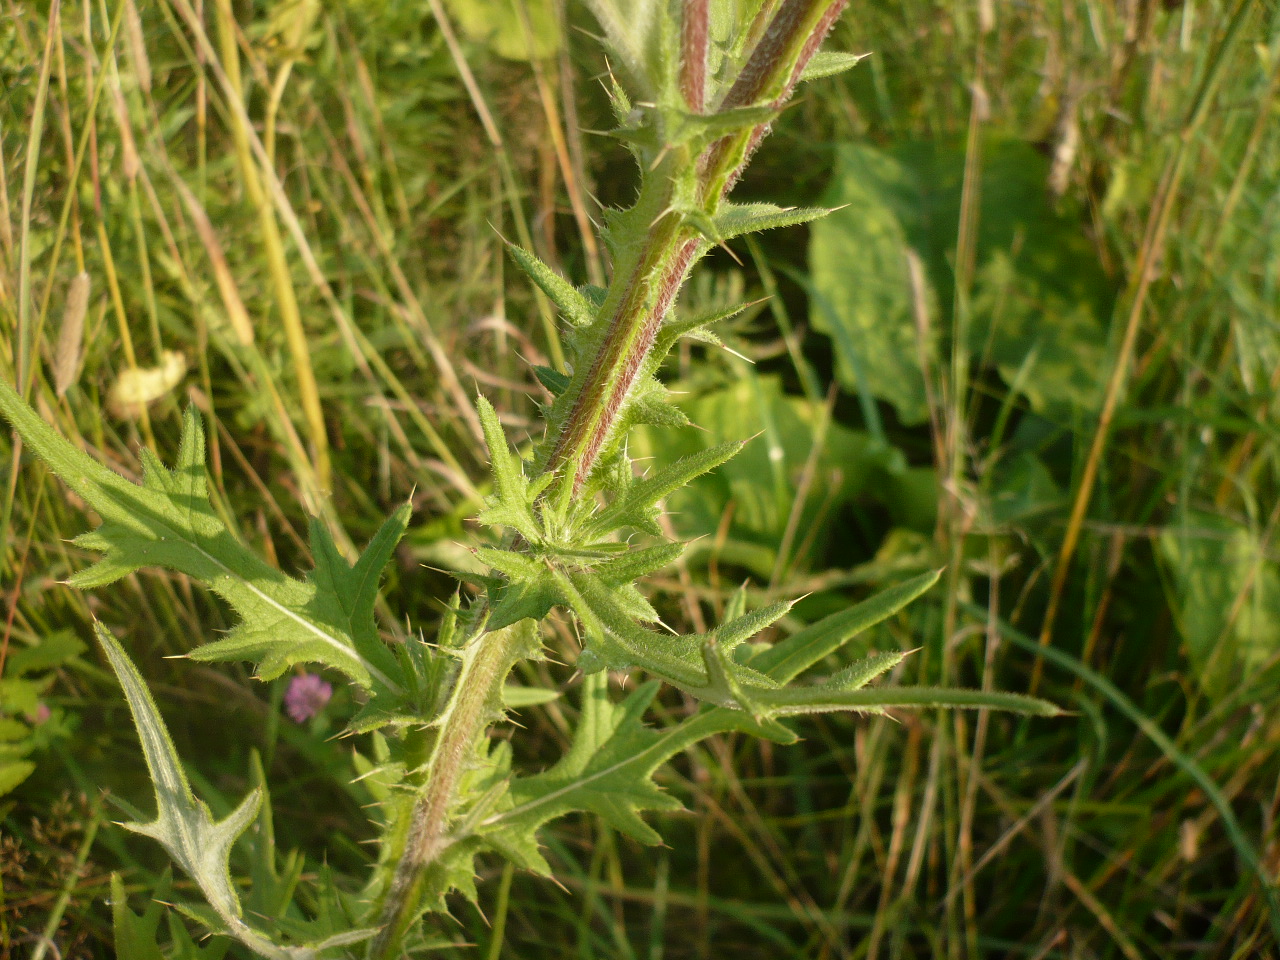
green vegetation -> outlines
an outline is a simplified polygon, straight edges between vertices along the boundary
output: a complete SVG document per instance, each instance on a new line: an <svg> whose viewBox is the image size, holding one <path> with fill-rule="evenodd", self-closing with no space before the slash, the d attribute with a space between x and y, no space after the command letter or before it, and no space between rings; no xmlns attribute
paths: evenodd
<svg viewBox="0 0 1280 960"><path fill-rule="evenodd" d="M435 734L397 739L404 717L438 709L485 589L504 644L475 675L514 674L461 712L513 711L460 772L451 848L416 890L449 906L416 945L455 957L1275 957L1280 664L1277 448L1280 8L1265 0L854 5L727 204L682 172L681 151L769 119L763 113L653 127L673 103L639 37L650 5L513 0L357 4L44 0L0 9L0 370L40 415L0 397L23 437L0 435L0 832L0 957L252 956L225 938L201 942L201 923L247 927L295 943L342 936L393 872L403 830L377 847L376 822L404 823ZM574 410L600 337L590 325L620 264L648 261L632 239L667 217L707 250L680 298L654 364L674 403L646 378L621 432L595 447ZM1072 711L1058 718L898 709L933 686L1038 694ZM710 26L707 89L731 76L751 43L751 1ZM888 705L889 716L778 717L815 707ZM128 707L138 715L161 798L159 820ZM542 660L523 626L551 608ZM642 621L720 643L679 647ZM772 689L811 665L832 683ZM326 682L296 683L318 661Z"/></svg>

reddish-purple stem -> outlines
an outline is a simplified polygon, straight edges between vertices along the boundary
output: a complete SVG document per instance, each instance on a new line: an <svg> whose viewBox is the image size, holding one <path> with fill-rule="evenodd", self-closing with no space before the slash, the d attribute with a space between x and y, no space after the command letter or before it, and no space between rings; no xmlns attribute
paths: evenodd
<svg viewBox="0 0 1280 960"><path fill-rule="evenodd" d="M702 113L705 106L706 72L708 44L709 0L685 0L684 14L682 26L681 75L681 88L684 99L692 113Z"/></svg>
<svg viewBox="0 0 1280 960"><path fill-rule="evenodd" d="M607 333L548 460L547 469L558 469L574 459L571 491L576 494L586 480L624 402L656 338L657 332L679 289L697 249L698 239L679 239L679 231L662 222L650 234L651 256L637 266L613 315ZM778 62L790 59L798 43L802 43L798 60L772 103L779 106L790 95L803 70L848 2L834 0L815 26L808 27L815 6L826 0L785 0L752 51L742 71L719 108L725 110L754 105L778 81ZM686 0L681 83L687 103L694 104L691 94L705 87L706 1ZM722 138L705 151L699 166L707 178L704 185L715 183L742 145L742 134ZM720 195L725 195L736 181L769 126L763 123L749 132L742 157L728 172ZM680 244L657 279L657 294L650 303L651 273L661 268L662 252L672 243ZM627 335L637 321L641 324L634 341ZM695 88L690 76L701 72L703 82ZM689 56L690 48L700 45L702 54ZM609 370L620 371L610 385Z"/></svg>

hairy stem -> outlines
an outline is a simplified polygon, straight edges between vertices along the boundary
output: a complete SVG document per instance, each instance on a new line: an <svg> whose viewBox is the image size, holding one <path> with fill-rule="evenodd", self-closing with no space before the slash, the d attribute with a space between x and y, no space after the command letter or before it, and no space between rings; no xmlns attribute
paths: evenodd
<svg viewBox="0 0 1280 960"><path fill-rule="evenodd" d="M644 243L636 254L619 263L605 308L611 315L608 330L581 384L575 383L576 397L544 467L561 473L559 493L563 498L575 495L587 479L656 338L657 332L697 255L700 239L666 203L680 165L694 162L692 157L675 152L645 176L640 198L631 213L653 217ZM764 99L779 106L789 97L801 73L844 8L848 0L785 0L753 49L739 76L719 106L722 110L754 105ZM699 170L698 195L706 213L713 216L768 130L762 125L717 140L696 160ZM685 58L698 56L698 3L691 2L686 9L688 32L683 40ZM681 68L687 98L692 91L688 60Z"/></svg>
<svg viewBox="0 0 1280 960"><path fill-rule="evenodd" d="M450 700L440 720L440 731L430 756L427 778L412 812L405 848L383 902L379 933L371 942L368 954L369 960L387 960L398 955L402 940L419 908L420 890L427 868L445 845L449 813L460 779L473 754L475 740L482 734L499 699L506 676L523 653L518 626L476 635L464 649L463 662L454 681Z"/></svg>
<svg viewBox="0 0 1280 960"><path fill-rule="evenodd" d="M665 317L705 241L672 208L674 184L693 169L698 171L698 202L713 216L767 130L761 126L719 139L697 157L682 149L672 150L644 174L638 203L625 215L638 226L639 242L621 251L602 313L611 317L589 360L584 360L569 388L570 410L552 429L541 469L559 476L548 497L566 499L579 493L616 423ZM453 683L450 702L441 720L427 778L413 809L405 850L383 902L380 931L369 948L369 960L388 960L398 954L403 936L417 915L428 869L448 844L448 823L458 783L507 675L522 654L515 628L477 635L468 646L468 654ZM784 0L760 37L720 109L783 101L848 0ZM705 3L689 0L684 47L683 86L691 108L700 109L701 64L689 60L705 57Z"/></svg>

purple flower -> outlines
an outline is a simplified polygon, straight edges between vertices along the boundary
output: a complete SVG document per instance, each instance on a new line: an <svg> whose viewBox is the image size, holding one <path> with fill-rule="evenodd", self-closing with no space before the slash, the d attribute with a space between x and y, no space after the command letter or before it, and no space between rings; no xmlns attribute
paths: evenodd
<svg viewBox="0 0 1280 960"><path fill-rule="evenodd" d="M284 697L286 712L297 723L301 724L319 712L328 702L332 695L332 686L317 674L306 673L293 676Z"/></svg>
<svg viewBox="0 0 1280 960"><path fill-rule="evenodd" d="M34 726L38 726L43 724L49 720L51 716L51 710L47 704L39 702L35 710L27 715L28 722Z"/></svg>

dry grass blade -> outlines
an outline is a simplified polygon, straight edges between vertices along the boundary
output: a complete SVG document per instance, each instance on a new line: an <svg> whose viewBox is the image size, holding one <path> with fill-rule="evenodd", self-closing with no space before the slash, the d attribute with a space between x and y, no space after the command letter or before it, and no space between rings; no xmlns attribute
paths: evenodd
<svg viewBox="0 0 1280 960"><path fill-rule="evenodd" d="M54 371L55 393L61 398L77 378L82 357L84 323L90 294L90 279L87 272L81 270L73 279L68 290L54 355Z"/></svg>
<svg viewBox="0 0 1280 960"><path fill-rule="evenodd" d="M204 208L191 190L174 171L170 171L170 180L181 197L212 266L214 279L225 309L227 318L237 340L243 347L254 343L254 329L217 235Z"/></svg>

